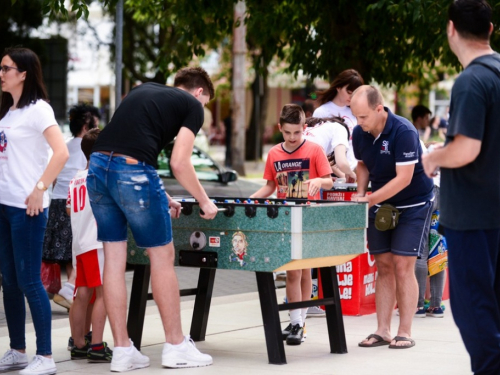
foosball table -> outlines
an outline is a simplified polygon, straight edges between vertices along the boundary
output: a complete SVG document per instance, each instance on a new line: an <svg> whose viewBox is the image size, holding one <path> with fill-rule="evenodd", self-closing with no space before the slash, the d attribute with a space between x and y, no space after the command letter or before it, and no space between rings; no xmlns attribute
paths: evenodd
<svg viewBox="0 0 500 375"><path fill-rule="evenodd" d="M196 295L190 333L194 341L203 341L205 337L216 270L223 269L255 272L262 314L269 364L286 364L286 359L282 337L279 311L324 305L326 314L331 353L347 353L336 270L335 266L347 262L363 252L366 245L367 207L365 203L267 199L244 199L212 198L220 211L213 220L205 220L200 217L200 207L194 199L183 199L181 218L172 220L173 234L176 253L176 265L200 268L197 288L180 290L181 296ZM153 297L148 291L150 275L148 254L145 249L138 248L129 233L128 263L135 265L127 327L131 338L136 346L140 349L147 300ZM273 272L302 269L319 267L324 298L315 300L292 303L277 304Z"/></svg>

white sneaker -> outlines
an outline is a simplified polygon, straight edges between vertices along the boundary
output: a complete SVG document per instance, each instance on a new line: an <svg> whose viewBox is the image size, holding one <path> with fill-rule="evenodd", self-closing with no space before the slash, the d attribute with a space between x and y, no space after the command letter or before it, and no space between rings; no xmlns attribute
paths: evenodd
<svg viewBox="0 0 500 375"><path fill-rule="evenodd" d="M34 355L33 359L29 365L23 370L18 373L21 375L44 375L55 374L57 371L56 365L53 358L47 358L43 356L39 355Z"/></svg>
<svg viewBox="0 0 500 375"><path fill-rule="evenodd" d="M326 312L318 306L312 306L308 308L306 317L321 317L326 316Z"/></svg>
<svg viewBox="0 0 500 375"><path fill-rule="evenodd" d="M0 360L0 370L10 370L21 369L25 368L28 364L28 358L26 354L13 349L9 349Z"/></svg>
<svg viewBox="0 0 500 375"><path fill-rule="evenodd" d="M162 366L169 368L183 368L209 366L213 363L212 357L209 355L201 353L196 347L192 339L187 335L182 343L178 345L174 345L167 343L164 344L162 355Z"/></svg>
<svg viewBox="0 0 500 375"><path fill-rule="evenodd" d="M113 372L124 372L142 368L149 367L150 363L149 357L145 356L141 352L137 350L133 344L132 340L130 340L131 346L129 347L114 347L110 370Z"/></svg>

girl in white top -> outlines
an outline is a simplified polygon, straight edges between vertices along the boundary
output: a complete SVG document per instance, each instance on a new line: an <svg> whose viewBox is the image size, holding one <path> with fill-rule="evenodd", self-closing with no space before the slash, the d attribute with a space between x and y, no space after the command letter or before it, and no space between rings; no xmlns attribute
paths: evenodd
<svg viewBox="0 0 500 375"><path fill-rule="evenodd" d="M318 103L321 105L313 112L313 117L324 118L337 116L343 119L345 124L349 127L350 133L352 135L353 128L357 125L357 121L349 106L352 94L355 89L364 84L364 81L360 74L354 69L349 69L340 73L333 81L328 89L318 93ZM349 148L347 156L351 169L355 169L357 165L357 161L354 157L352 149L352 141L350 137L349 142Z"/></svg>
<svg viewBox="0 0 500 375"><path fill-rule="evenodd" d="M303 133L304 137L309 140L320 145L324 150L332 166L332 170L337 177L346 178L346 182L356 182L356 175L352 170L349 164L346 156L349 149L349 144L350 132L347 126L343 121L343 119L338 117L320 118L311 117L305 120L307 126Z"/></svg>
<svg viewBox="0 0 500 375"><path fill-rule="evenodd" d="M52 358L51 341L51 310L49 300L41 281L40 273L44 233L47 219L48 195L46 190L61 170L68 157L68 151L51 107L47 102L47 94L43 83L41 66L38 57L31 50L23 48L7 49L1 60L0 78L2 93L0 105L0 239L0 268L3 278L3 292L5 311L10 341L10 348L0 360L0 371L24 368L20 375L55 373L57 369ZM26 352L25 331L25 296L28 301L36 334L36 354L29 366ZM49 146L53 151L53 157L48 162Z"/></svg>

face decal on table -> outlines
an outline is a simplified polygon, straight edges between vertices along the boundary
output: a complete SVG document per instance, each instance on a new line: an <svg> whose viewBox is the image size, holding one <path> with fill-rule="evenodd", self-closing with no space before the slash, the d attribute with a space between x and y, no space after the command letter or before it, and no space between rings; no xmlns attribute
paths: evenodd
<svg viewBox="0 0 500 375"><path fill-rule="evenodd" d="M238 231L233 234L232 239L232 251L229 257L229 262L239 262L240 266L243 267L247 264L244 258L247 255L248 243L246 239L246 235L241 231Z"/></svg>

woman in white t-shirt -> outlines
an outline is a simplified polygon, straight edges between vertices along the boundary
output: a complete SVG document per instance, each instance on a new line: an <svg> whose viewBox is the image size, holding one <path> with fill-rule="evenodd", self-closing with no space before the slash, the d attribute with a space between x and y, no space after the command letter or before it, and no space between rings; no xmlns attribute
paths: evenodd
<svg viewBox="0 0 500 375"><path fill-rule="evenodd" d="M354 128L358 123L350 108L350 102L353 91L365 83L360 74L355 69L347 69L340 73L333 81L327 90L317 93L317 102L321 105L313 112L313 117L322 118L332 117L336 116L342 118L344 122L349 128L351 136ZM349 142L349 148L347 156L351 169L355 169L357 165L352 149L352 141L350 137Z"/></svg>
<svg viewBox="0 0 500 375"><path fill-rule="evenodd" d="M356 182L356 176L350 167L347 158L347 153L349 149L349 144L350 132L347 126L344 122L342 118L337 117L321 118L310 117L305 120L307 126L303 132L304 137L308 140L318 144L323 148L332 166L332 172L339 177L346 178L347 182Z"/></svg>
<svg viewBox="0 0 500 375"><path fill-rule="evenodd" d="M68 152L63 136L55 119L53 110L47 102L47 94L43 83L41 66L38 57L31 50L23 48L7 49L1 60L0 78L2 93L0 105L0 268L3 278L2 284L5 312L10 341L10 348L0 360L0 371L24 368L19 374L26 375L31 374L56 373L56 367L52 358L51 337L51 309L48 297L42 284L40 275L44 232L46 227L49 198L46 190L62 169L68 157ZM36 334L36 354L29 366L26 351L25 328L25 296L29 304ZM53 157L48 161L50 147L53 151Z"/></svg>
<svg viewBox="0 0 500 375"><path fill-rule="evenodd" d="M63 169L57 177L52 193L52 197L49 208L49 215L45 234L42 258L45 261L60 263L61 267L65 265L68 280L54 297L54 302L66 308L70 308L73 300L74 288L74 283L72 257L72 234L70 218L66 212L66 203L69 184L78 171L86 169L87 162L86 158L81 149L81 144L83 136L91 129L96 127L95 119L92 112L95 108L87 105L76 105L69 110L69 124L70 130L73 136L66 144L69 152L69 158Z"/></svg>

